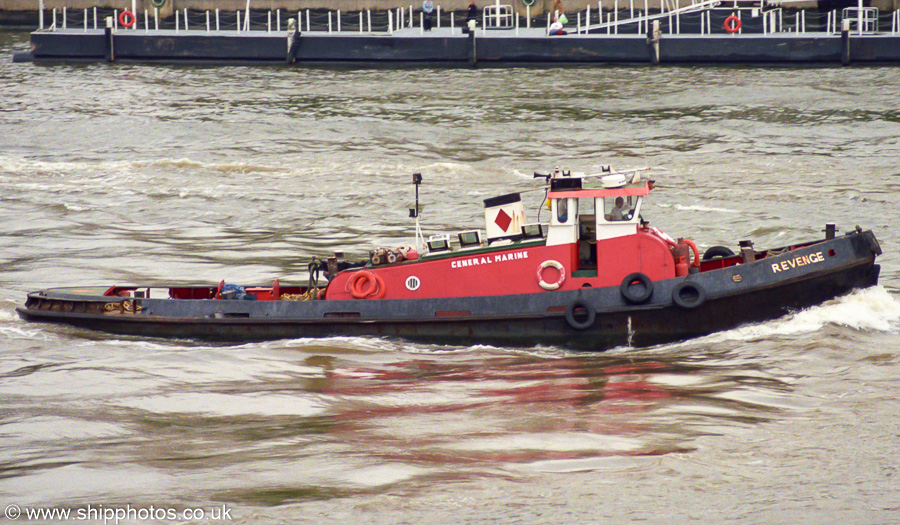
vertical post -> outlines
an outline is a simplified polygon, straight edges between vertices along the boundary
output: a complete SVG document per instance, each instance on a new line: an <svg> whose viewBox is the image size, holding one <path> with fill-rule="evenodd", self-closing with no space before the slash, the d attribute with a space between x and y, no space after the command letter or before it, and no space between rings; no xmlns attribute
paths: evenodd
<svg viewBox="0 0 900 525"><path fill-rule="evenodd" d="M659 64L660 60L660 50L659 45L660 37L659 20L653 20L652 29L649 29L647 34L650 54L650 60L651 64Z"/></svg>
<svg viewBox="0 0 900 525"><path fill-rule="evenodd" d="M531 26L530 5L526 5L526 20L527 28L531 28Z"/></svg>
<svg viewBox="0 0 900 525"><path fill-rule="evenodd" d="M106 54L106 58L108 62L114 62L115 58L114 47L114 35L113 33L114 19L110 17L106 17L105 22L105 34L107 45ZM55 23L55 16L54 21Z"/></svg>
<svg viewBox="0 0 900 525"><path fill-rule="evenodd" d="M451 11L450 19L451 35L453 35L455 30L455 18L454 13L455 12Z"/></svg>
<svg viewBox="0 0 900 525"><path fill-rule="evenodd" d="M244 24L245 31L249 32L250 28L250 0L247 0L246 6L245 9L245 17Z"/></svg>
<svg viewBox="0 0 900 525"><path fill-rule="evenodd" d="M157 32L159 29L159 12L157 7L154 7L154 27Z"/></svg>
<svg viewBox="0 0 900 525"><path fill-rule="evenodd" d="M411 4L409 7L409 18L408 20L410 29L413 28L414 20L413 6Z"/></svg>
<svg viewBox="0 0 900 525"><path fill-rule="evenodd" d="M276 23L277 31L280 32L281 30L280 26L281 20L280 13L280 9L279 7L276 11Z"/></svg>
<svg viewBox="0 0 900 525"><path fill-rule="evenodd" d="M236 12L236 28L237 32L241 32L241 11L239 10L237 11ZM177 12L176 14L176 24L177 22Z"/></svg>
<svg viewBox="0 0 900 525"><path fill-rule="evenodd" d="M95 6L93 9L93 28L94 30L98 29L98 18L97 9Z"/></svg>
<svg viewBox="0 0 900 525"><path fill-rule="evenodd" d="M145 9L144 12L145 32L149 34L149 15L148 10Z"/></svg>
<svg viewBox="0 0 900 525"><path fill-rule="evenodd" d="M178 32L180 31L179 13L176 9L174 13L175 15L175 31Z"/></svg>
<svg viewBox="0 0 900 525"><path fill-rule="evenodd" d="M580 10L577 14L577 34L580 34L581 32L581 14Z"/></svg>
<svg viewBox="0 0 900 525"><path fill-rule="evenodd" d="M850 41L849 37L850 29L850 19L842 19L841 42L841 62L844 67L850 64Z"/></svg>
<svg viewBox="0 0 900 525"><path fill-rule="evenodd" d="M137 30L138 28L137 23L137 19L136 15L138 11L137 12L136 5L136 0L132 0L131 4L131 11L134 16L134 24L131 29L133 30Z"/></svg>
<svg viewBox="0 0 900 525"><path fill-rule="evenodd" d="M215 13L215 22L216 32L220 31L220 12L219 8L216 8Z"/></svg>
<svg viewBox="0 0 900 525"><path fill-rule="evenodd" d="M586 8L585 25L585 33L587 33L587 30L590 25L590 18L591 20L590 13L591 7L589 3Z"/></svg>
<svg viewBox="0 0 900 525"><path fill-rule="evenodd" d="M44 0L39 0L39 27L42 31L44 28ZM96 25L96 19L95 21L95 27Z"/></svg>
<svg viewBox="0 0 900 525"><path fill-rule="evenodd" d="M863 32L862 28L863 24L862 22L863 14L864 4L863 0L857 0L857 34L861 36Z"/></svg>
<svg viewBox="0 0 900 525"><path fill-rule="evenodd" d="M310 25L311 27L310 16L310 11L308 8L306 11L306 31L307 33L311 32Z"/></svg>
<svg viewBox="0 0 900 525"><path fill-rule="evenodd" d="M440 28L441 26L441 5L438 5L437 8L437 27Z"/></svg>
<svg viewBox="0 0 900 525"><path fill-rule="evenodd" d="M62 16L63 20L62 21L62 29L67 29L67 7L63 5L62 12Z"/></svg>
<svg viewBox="0 0 900 525"><path fill-rule="evenodd" d="M420 34L424 34L424 13L422 12L420 12Z"/></svg>
<svg viewBox="0 0 900 525"><path fill-rule="evenodd" d="M339 9L338 8L336 16L337 22L337 32L341 33L341 10Z"/></svg>
<svg viewBox="0 0 900 525"><path fill-rule="evenodd" d="M330 10L328 13L328 33L332 33L332 13Z"/></svg>
<svg viewBox="0 0 900 525"><path fill-rule="evenodd" d="M372 31L371 12L371 10L367 10L367 16L368 28L368 32L371 33Z"/></svg>
<svg viewBox="0 0 900 525"><path fill-rule="evenodd" d="M364 22L363 13L361 9L359 12L359 32L363 34L364 28Z"/></svg>
<svg viewBox="0 0 900 525"><path fill-rule="evenodd" d="M271 11L270 9L267 13L267 33L270 33L271 31Z"/></svg>
<svg viewBox="0 0 900 525"><path fill-rule="evenodd" d="M184 11L184 21L185 31L189 30L188 7L187 9L185 6Z"/></svg>
<svg viewBox="0 0 900 525"><path fill-rule="evenodd" d="M211 29L211 25L210 14L209 10L206 10L206 32L209 33Z"/></svg>
<svg viewBox="0 0 900 525"><path fill-rule="evenodd" d="M634 19L634 6L633 4L634 0L629 0L629 8L630 18Z"/></svg>
<svg viewBox="0 0 900 525"><path fill-rule="evenodd" d="M618 17L619 11L618 4L618 0L615 0L614 5L614 33L618 35Z"/></svg>
<svg viewBox="0 0 900 525"><path fill-rule="evenodd" d="M393 12L389 9L387 10L388 18L388 29L387 27L388 34L393 34Z"/></svg>
<svg viewBox="0 0 900 525"><path fill-rule="evenodd" d="M84 31L87 32L88 28L88 9L85 8L84 11L84 21L83 19L84 25ZM146 15L146 10L145 13Z"/></svg>

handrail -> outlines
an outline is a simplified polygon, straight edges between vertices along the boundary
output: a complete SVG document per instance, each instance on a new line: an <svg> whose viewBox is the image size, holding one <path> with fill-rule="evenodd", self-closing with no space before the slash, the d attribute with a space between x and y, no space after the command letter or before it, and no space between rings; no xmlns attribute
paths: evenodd
<svg viewBox="0 0 900 525"><path fill-rule="evenodd" d="M672 15L676 15L704 10L708 8L715 7L723 3L724 0L705 0L700 2L668 11L658 13L653 15L645 14L641 16L615 20L610 22L602 22L598 24L588 25L581 30L588 33L592 30L599 30L616 27L627 24L647 22L664 18L667 18Z"/></svg>

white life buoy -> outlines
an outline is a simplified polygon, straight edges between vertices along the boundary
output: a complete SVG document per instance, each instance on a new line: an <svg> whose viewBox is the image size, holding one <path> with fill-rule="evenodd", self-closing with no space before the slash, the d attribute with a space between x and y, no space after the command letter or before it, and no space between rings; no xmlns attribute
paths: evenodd
<svg viewBox="0 0 900 525"><path fill-rule="evenodd" d="M537 271L537 278L539 286L544 289L550 291L558 289L564 283L566 276L565 270L562 264L554 260L548 260L541 263ZM547 283L543 278L543 271L549 267L554 267L559 273L559 279L554 283Z"/></svg>

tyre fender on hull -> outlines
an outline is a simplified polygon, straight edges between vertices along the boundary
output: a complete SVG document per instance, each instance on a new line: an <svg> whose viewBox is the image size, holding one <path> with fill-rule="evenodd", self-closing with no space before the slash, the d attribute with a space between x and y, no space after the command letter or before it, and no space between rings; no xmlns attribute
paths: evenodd
<svg viewBox="0 0 900 525"><path fill-rule="evenodd" d="M626 276L623 280L620 286L620 293L627 302L633 304L641 304L649 300L653 293L653 284L650 278L644 274L637 271Z"/></svg>
<svg viewBox="0 0 900 525"><path fill-rule="evenodd" d="M702 305L706 300L706 292L702 285L694 281L683 281L673 288L672 298L675 304L682 308L690 310L695 309Z"/></svg>
<svg viewBox="0 0 900 525"><path fill-rule="evenodd" d="M583 330L588 328L593 325L596 318L596 311L590 303L581 299L577 299L567 306L565 313L565 318L568 325L572 328L578 330Z"/></svg>

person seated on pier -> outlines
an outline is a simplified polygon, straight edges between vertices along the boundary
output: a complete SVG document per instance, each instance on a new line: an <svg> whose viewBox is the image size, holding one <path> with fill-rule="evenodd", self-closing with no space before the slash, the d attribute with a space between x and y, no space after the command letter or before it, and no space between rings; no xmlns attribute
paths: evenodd
<svg viewBox="0 0 900 525"><path fill-rule="evenodd" d="M614 221L623 221L631 219L631 208L625 204L623 197L617 197L615 201L615 207L610 211L609 220Z"/></svg>
<svg viewBox="0 0 900 525"><path fill-rule="evenodd" d="M432 0L424 0L422 9L423 15L423 19L422 23L424 31L430 31L432 28L432 13L434 9L434 5Z"/></svg>
<svg viewBox="0 0 900 525"><path fill-rule="evenodd" d="M548 33L549 36L560 35L565 35L568 33L564 29L563 23L559 21L557 17L553 17L553 23L549 26Z"/></svg>

